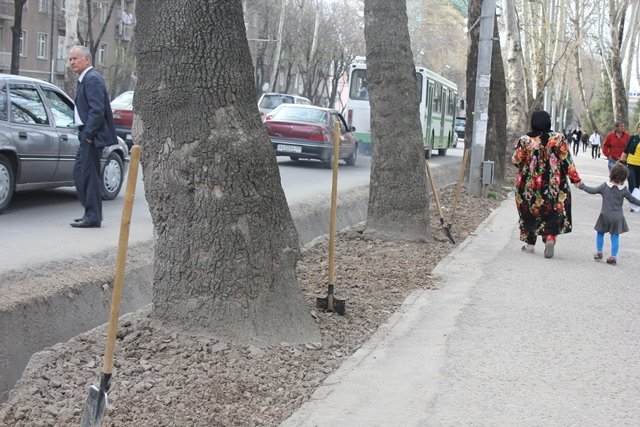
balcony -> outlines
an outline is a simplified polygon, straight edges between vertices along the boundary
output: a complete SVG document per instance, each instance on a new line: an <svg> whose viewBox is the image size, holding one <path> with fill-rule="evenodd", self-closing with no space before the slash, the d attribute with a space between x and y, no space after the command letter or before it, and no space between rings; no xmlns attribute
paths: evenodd
<svg viewBox="0 0 640 427"><path fill-rule="evenodd" d="M9 72L11 65L11 52L6 52L2 51L1 53L0 51L0 70L5 72Z"/></svg>

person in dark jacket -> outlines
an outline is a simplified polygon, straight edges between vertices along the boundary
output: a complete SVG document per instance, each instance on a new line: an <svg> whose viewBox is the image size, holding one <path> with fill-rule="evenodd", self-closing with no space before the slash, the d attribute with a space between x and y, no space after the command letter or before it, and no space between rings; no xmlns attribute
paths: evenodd
<svg viewBox="0 0 640 427"><path fill-rule="evenodd" d="M85 210L83 216L70 224L73 228L100 228L102 221L102 193L100 179L100 160L103 148L117 143L117 139L113 117L105 82L101 75L92 66L92 56L88 48L81 46L74 46L69 53L69 65L71 70L79 76L75 102L75 122L79 131L78 136L79 146L74 165L74 180L80 201Z"/></svg>

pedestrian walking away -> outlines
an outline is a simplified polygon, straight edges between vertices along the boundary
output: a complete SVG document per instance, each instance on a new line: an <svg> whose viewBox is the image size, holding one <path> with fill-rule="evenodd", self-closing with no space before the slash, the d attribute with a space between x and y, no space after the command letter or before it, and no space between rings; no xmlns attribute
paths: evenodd
<svg viewBox="0 0 640 427"><path fill-rule="evenodd" d="M601 140L600 135L597 129L595 129L593 134L589 137L589 142L591 145L592 150L591 155L592 153L592 159L600 158L600 150Z"/></svg>
<svg viewBox="0 0 640 427"><path fill-rule="evenodd" d="M573 154L577 156L578 153L581 140L582 133L580 129L580 126L578 126L572 131L571 135L572 141L571 140L573 150Z"/></svg>
<svg viewBox="0 0 640 427"><path fill-rule="evenodd" d="M69 68L79 76L75 102L74 119L79 131L78 135L79 145L74 164L74 181L80 201L85 210L83 216L73 221L70 226L77 228L100 228L102 221L102 192L100 182L100 159L103 148L118 143L108 94L104 80L100 74L92 68L92 56L88 48L84 46L74 46L69 53Z"/></svg>
<svg viewBox="0 0 640 427"><path fill-rule="evenodd" d="M516 141L512 161L518 169L515 187L516 187L515 199L519 217L520 239L526 243L521 249L526 252L533 253L538 235L542 236L545 247L544 254L545 258L553 258L557 235L572 232L571 205L571 192L567 178L573 183L580 183L580 177L575 167L568 144L564 135L551 130L551 120L547 111L534 111L531 120L531 131Z"/></svg>
<svg viewBox="0 0 640 427"><path fill-rule="evenodd" d="M602 153L608 160L608 167L610 172L616 163L620 160L626 145L631 135L625 129L625 123L621 121L617 121L615 124L615 129L607 134L602 145Z"/></svg>
<svg viewBox="0 0 640 427"><path fill-rule="evenodd" d="M587 132L586 131L582 133L581 138L583 150L581 151L586 152L587 150L587 149L589 142L589 136Z"/></svg>
<svg viewBox="0 0 640 427"><path fill-rule="evenodd" d="M625 161L627 165L629 173L628 176L628 181L629 189L632 193L635 188L640 187L640 152L637 148L640 141L640 121L636 127L636 133L631 136L628 141L621 156L621 160Z"/></svg>
<svg viewBox="0 0 640 427"><path fill-rule="evenodd" d="M602 198L601 212L594 227L596 231L596 252L593 259L600 262L603 258L603 253L604 237L605 233L609 233L611 237L611 255L606 259L607 264L616 265L619 248L619 235L629 231L628 225L624 216L622 206L625 198L631 203L640 206L640 200L632 196L625 183L628 173L627 167L622 163L618 161L611 170L608 181L604 182L597 187L590 187L581 182L578 184L578 188L590 194L600 194Z"/></svg>

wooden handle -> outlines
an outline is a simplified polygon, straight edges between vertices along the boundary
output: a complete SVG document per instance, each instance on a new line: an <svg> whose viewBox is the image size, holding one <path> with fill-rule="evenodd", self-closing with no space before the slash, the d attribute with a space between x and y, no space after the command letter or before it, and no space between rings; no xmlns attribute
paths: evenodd
<svg viewBox="0 0 640 427"><path fill-rule="evenodd" d="M132 209L134 199L140 158L141 148L139 145L134 145L131 150L130 163L121 222L114 283L113 287L105 352L103 367L103 373L111 374L113 365L113 357L115 349L115 344L122 292L124 281L124 276Z"/></svg>
<svg viewBox="0 0 640 427"><path fill-rule="evenodd" d="M334 128L333 141L332 188L331 197L330 229L329 234L329 285L334 285L335 281L334 272L335 241L336 221L336 210L337 188L338 172L339 150L340 129L340 125L337 121Z"/></svg>
<svg viewBox="0 0 640 427"><path fill-rule="evenodd" d="M438 196L434 181L432 175L431 169L427 160L425 163L428 177L431 187L433 196L434 196L435 201L439 216L441 220L443 219L443 215Z"/></svg>

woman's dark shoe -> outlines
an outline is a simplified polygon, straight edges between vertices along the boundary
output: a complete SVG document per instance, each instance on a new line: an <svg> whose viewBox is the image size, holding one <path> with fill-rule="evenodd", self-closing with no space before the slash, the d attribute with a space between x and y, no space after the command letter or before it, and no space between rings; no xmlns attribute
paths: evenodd
<svg viewBox="0 0 640 427"><path fill-rule="evenodd" d="M601 252L596 252L594 255L594 260L599 261L601 261L603 258L603 253Z"/></svg>
<svg viewBox="0 0 640 427"><path fill-rule="evenodd" d="M611 256L607 258L606 263L612 265L617 265L617 262L616 257L612 256Z"/></svg>

